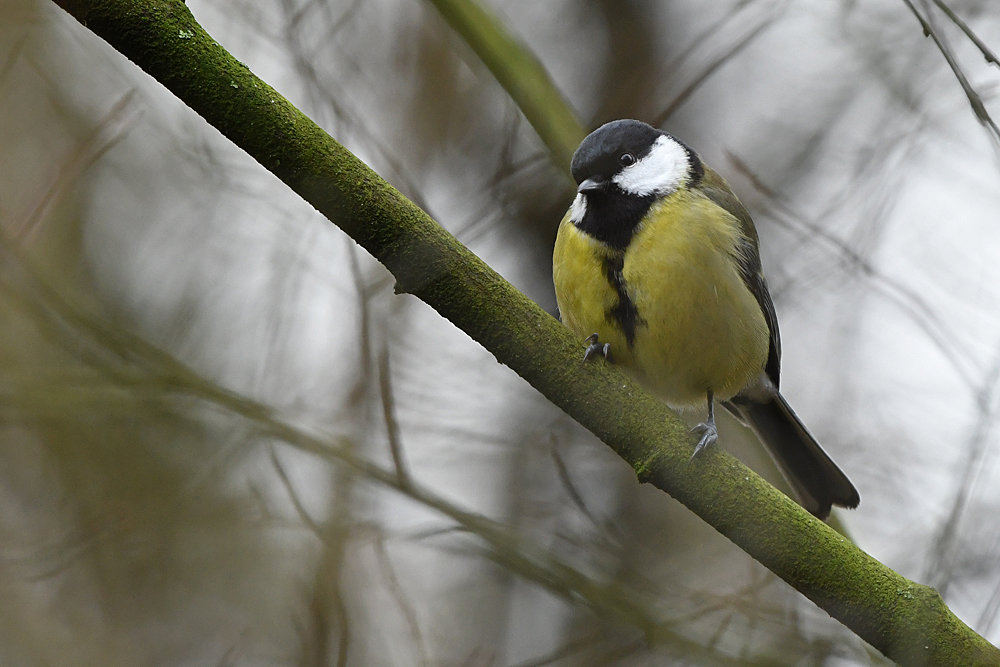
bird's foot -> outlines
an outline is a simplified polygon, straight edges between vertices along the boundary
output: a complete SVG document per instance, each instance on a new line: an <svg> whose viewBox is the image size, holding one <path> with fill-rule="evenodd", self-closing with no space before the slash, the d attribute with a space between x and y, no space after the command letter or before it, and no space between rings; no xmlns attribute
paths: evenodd
<svg viewBox="0 0 1000 667"><path fill-rule="evenodd" d="M691 433L702 434L701 438L696 446L691 458L693 459L707 447L715 443L718 439L718 431L714 421L707 423L703 422L691 429Z"/></svg>
<svg viewBox="0 0 1000 667"><path fill-rule="evenodd" d="M610 354L610 343L605 343L603 344L599 343L599 335L595 333L587 337L585 341L588 345L585 352L583 361L586 362L593 356L598 353L602 355L606 360L611 361Z"/></svg>

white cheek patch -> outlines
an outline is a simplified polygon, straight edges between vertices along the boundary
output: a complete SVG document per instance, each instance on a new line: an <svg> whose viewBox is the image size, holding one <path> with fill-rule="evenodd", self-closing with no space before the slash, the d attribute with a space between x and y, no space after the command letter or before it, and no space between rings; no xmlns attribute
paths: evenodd
<svg viewBox="0 0 1000 667"><path fill-rule="evenodd" d="M570 216L570 221L574 224L579 224L584 218L587 208L586 198L582 193L578 193L572 203L569 210Z"/></svg>
<svg viewBox="0 0 1000 667"><path fill-rule="evenodd" d="M686 150L677 142L666 136L659 136L647 155L630 166L623 169L613 178L613 182L626 192L637 196L664 195L674 191L689 178L690 160Z"/></svg>

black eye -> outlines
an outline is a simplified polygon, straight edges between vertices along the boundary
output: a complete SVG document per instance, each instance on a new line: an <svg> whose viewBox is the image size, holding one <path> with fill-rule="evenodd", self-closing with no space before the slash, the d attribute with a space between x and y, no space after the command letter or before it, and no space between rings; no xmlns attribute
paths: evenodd
<svg viewBox="0 0 1000 667"><path fill-rule="evenodd" d="M619 158L620 164L624 167L628 167L635 163L635 159L633 155L629 153L623 153Z"/></svg>

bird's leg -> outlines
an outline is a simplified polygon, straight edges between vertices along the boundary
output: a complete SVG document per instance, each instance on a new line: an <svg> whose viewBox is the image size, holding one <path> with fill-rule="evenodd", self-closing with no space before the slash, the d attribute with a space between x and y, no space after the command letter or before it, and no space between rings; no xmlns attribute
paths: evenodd
<svg viewBox="0 0 1000 667"><path fill-rule="evenodd" d="M695 448L692 459L707 447L715 443L718 438L718 432L715 421L714 398L714 393L709 389L707 393L708 413L708 420L699 424L692 429L691 433L701 433L702 436Z"/></svg>
<svg viewBox="0 0 1000 667"><path fill-rule="evenodd" d="M588 361L595 354L600 353L606 360L611 361L610 356L610 343L605 343L603 344L599 343L599 333L594 333L587 337L585 341L588 345L584 355L584 362Z"/></svg>

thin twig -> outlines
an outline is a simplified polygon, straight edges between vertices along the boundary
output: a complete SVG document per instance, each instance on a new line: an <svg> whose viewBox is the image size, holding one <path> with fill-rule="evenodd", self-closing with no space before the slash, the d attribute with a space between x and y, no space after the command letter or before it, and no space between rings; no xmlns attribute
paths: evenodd
<svg viewBox="0 0 1000 667"><path fill-rule="evenodd" d="M997 400L1000 390L1000 350L976 394L977 419L967 445L967 457L964 471L956 486L955 496L948 516L942 521L931 551L930 561L925 569L923 580L938 590L941 595L945 597L952 577L957 537L961 526L962 517L970 502L977 478L981 470L983 460L987 452L990 432L996 422L998 408Z"/></svg>
<svg viewBox="0 0 1000 667"><path fill-rule="evenodd" d="M935 4L957 25L976 46L982 53L987 63L992 63L1000 68L1000 62L997 57L989 48L954 11L942 0L934 0Z"/></svg>
<svg viewBox="0 0 1000 667"><path fill-rule="evenodd" d="M655 127L660 127L718 70L751 44L768 28L773 24L775 17L771 16L766 19L752 31L740 40L727 51L712 61L697 75L695 79L677 94L656 117L651 123Z"/></svg>
<svg viewBox="0 0 1000 667"><path fill-rule="evenodd" d="M1000 613L1000 582L998 582L984 608L976 624L976 628L985 635L991 634L993 626Z"/></svg>
<svg viewBox="0 0 1000 667"><path fill-rule="evenodd" d="M568 642L564 644L548 654L525 662L518 663L515 667L546 667L589 648L597 645L603 640L591 634L582 638Z"/></svg>
<svg viewBox="0 0 1000 667"><path fill-rule="evenodd" d="M388 346L384 345L380 356L379 367L379 382L384 419L387 431L389 445L395 469L401 484L405 487L411 486L413 482L404 453L401 440L400 429L395 413L395 408L390 371Z"/></svg>
<svg viewBox="0 0 1000 667"><path fill-rule="evenodd" d="M982 99L969 82L951 51L945 43L943 37L932 23L932 17L925 18L917 9L910 0L902 0L907 6L920 23L925 36L930 36L936 44L966 95L974 113L981 124L987 128L995 143L1000 143L1000 130L989 114Z"/></svg>
<svg viewBox="0 0 1000 667"><path fill-rule="evenodd" d="M0 91L6 84L10 73L19 60L24 51L28 41L28 37L26 36L18 40L9 51L5 60L0 68Z"/></svg>
<svg viewBox="0 0 1000 667"><path fill-rule="evenodd" d="M600 528L600 524L596 518L590 511L578 490L573 482L569 472L562 457L559 452L559 442L553 434L550 441L550 451L555 464L558 475L566 491L573 503L580 511L594 526Z"/></svg>
<svg viewBox="0 0 1000 667"><path fill-rule="evenodd" d="M378 534L375 539L373 545L381 571L386 580L387 586L391 594L395 600L406 621L410 631L411 638L420 655L420 665L425 666L431 664L417 617L416 610L407 597L403 589L392 563L382 535Z"/></svg>
<svg viewBox="0 0 1000 667"><path fill-rule="evenodd" d="M136 90L130 90L121 97L101 119L73 151L69 159L63 161L51 184L30 212L13 233L12 243L19 244L23 242L33 233L65 188L79 178L86 169L95 163L113 147L126 136L128 131L138 117L138 112L127 114L131 107L136 94Z"/></svg>
<svg viewBox="0 0 1000 667"><path fill-rule="evenodd" d="M431 210L415 179L393 150L368 127L363 114L356 111L342 100L349 98L333 81L322 81L316 58L305 46L302 23L308 9L329 6L327 2L308 2L297 9L291 0L284 0L279 4L285 13L288 29L282 32L287 36L286 43L293 57L294 65L313 98L330 109L338 120L361 135L368 146L376 151L383 162L393 172L395 184L409 199L425 210ZM336 49L339 45L334 36L347 25L362 2L354 1L332 24L324 37L324 43Z"/></svg>
<svg viewBox="0 0 1000 667"><path fill-rule="evenodd" d="M310 515L304 506L288 475L273 446L269 447L269 453L272 464L278 475L300 519L316 536L322 542L327 543L327 537L326 533L323 529Z"/></svg>
<svg viewBox="0 0 1000 667"><path fill-rule="evenodd" d="M703 46L710 43L711 39L724 31L728 26L743 20L741 16L742 12L760 0L741 0L735 6L712 24L697 34L690 37L688 41L688 45L681 54L677 56L664 66L664 71L669 74L679 71L684 64Z"/></svg>

